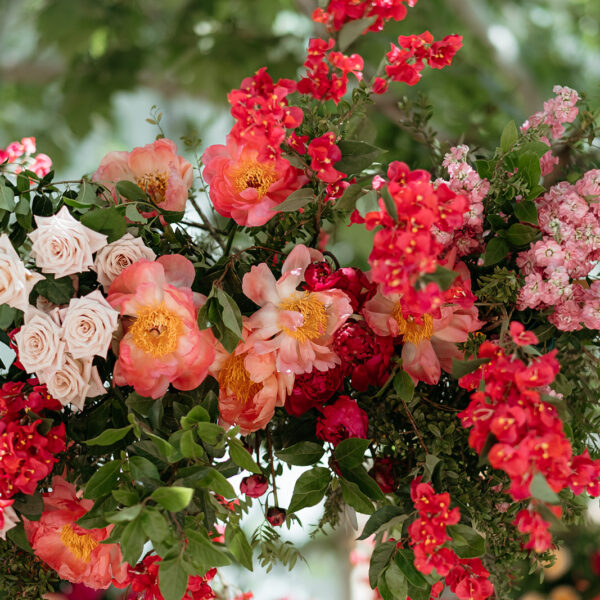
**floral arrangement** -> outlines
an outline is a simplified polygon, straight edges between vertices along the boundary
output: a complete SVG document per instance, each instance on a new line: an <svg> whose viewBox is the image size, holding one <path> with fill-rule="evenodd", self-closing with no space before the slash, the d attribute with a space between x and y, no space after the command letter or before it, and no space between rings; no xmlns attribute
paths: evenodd
<svg viewBox="0 0 600 600"><path fill-rule="evenodd" d="M192 165L161 132L148 146L106 154L93 174L76 182L55 181L49 158L37 152L32 137L0 150L0 342L12 353L0 392L0 524L4 574L15 596L36 598L55 589L60 580L98 590L115 586L128 598L173 600L253 597L219 580L218 569L235 561L250 571L257 560L264 568L279 560L293 568L300 553L279 534L283 526L302 519L302 509L324 502L324 514L315 531L337 526L343 515L366 515L359 539L374 539L368 580L383 600L430 600L447 588L462 600L504 598L522 575L548 562L565 526L582 518L586 496L600 496L598 333L600 326L600 286L594 274L600 254L600 170L592 170L596 115L573 89L557 86L542 110L521 126L509 122L496 149L470 149L437 140L415 105L413 126L427 132L433 159L428 171L385 158L364 131L369 107L391 88L417 84L427 69L449 68L463 41L457 34L435 41L430 32L400 37L368 79L362 56L345 53L357 38L382 30L388 20L404 20L416 0L332 0L313 14L325 36L309 40L303 77L274 81L263 67L228 95L234 124L225 142L198 153L199 139L183 140L198 164ZM368 270L343 265L326 247L338 227L374 230ZM278 478L288 466L302 467L288 506L278 503ZM249 536L240 523L254 500L264 508L265 522ZM229 480L242 474L239 490Z"/></svg>

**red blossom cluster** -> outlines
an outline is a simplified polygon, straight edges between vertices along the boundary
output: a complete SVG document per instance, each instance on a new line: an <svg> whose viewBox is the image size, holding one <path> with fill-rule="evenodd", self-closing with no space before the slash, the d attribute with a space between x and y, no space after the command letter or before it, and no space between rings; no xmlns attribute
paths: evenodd
<svg viewBox="0 0 600 600"><path fill-rule="evenodd" d="M335 40L331 39L327 41L319 38L314 38L309 41L307 52L307 58L304 64L308 72L298 83L297 89L300 94L307 94L321 101L333 100L337 104L347 92L348 74L351 73L355 75L358 81L362 81L362 70L364 66L364 59L358 54L347 56L340 52L329 51L335 46Z"/></svg>
<svg viewBox="0 0 600 600"><path fill-rule="evenodd" d="M421 573L428 575L435 569L438 575L444 578L453 593L461 600L483 600L493 595L494 589L489 579L489 573L483 566L479 559L461 559L446 543L452 540L446 529L448 526L457 524L461 518L459 508L450 508L451 499L448 493L436 494L431 484L421 482L421 478L417 477L411 484L411 497L420 517L409 526L410 545L412 546L415 556L414 565ZM442 591L438 583L435 591L438 595Z"/></svg>
<svg viewBox="0 0 600 600"><path fill-rule="evenodd" d="M338 31L347 23L354 20L373 18L374 22L366 28L364 34L368 31L381 31L385 23L390 20L401 21L407 16L407 6L412 7L416 5L417 0L331 0L326 8L317 8L313 13L313 21L325 24L329 31Z"/></svg>
<svg viewBox="0 0 600 600"><path fill-rule="evenodd" d="M399 36L397 45L391 43L391 50L385 55L389 64L385 68L387 76L392 80L398 82L403 82L411 86L416 84L421 78L426 63L434 69L441 69L451 64L456 53L462 46L462 36L456 35L450 35L439 41L435 42L430 32L427 31L419 35Z"/></svg>
<svg viewBox="0 0 600 600"><path fill-rule="evenodd" d="M14 164L13 173L19 173L25 169L30 171L36 174L40 177L44 177L50 170L52 165L52 160L46 154L40 153L34 156L36 149L36 141L34 137L23 137L20 142L16 141L11 143L4 149L0 148L0 166L4 163Z"/></svg>
<svg viewBox="0 0 600 600"><path fill-rule="evenodd" d="M341 160L342 156L341 150L336 144L336 137L333 132L329 132L321 136L312 140L308 146L307 150L308 154L311 159L311 168L319 179L332 185L347 175L334 168L334 164Z"/></svg>
<svg viewBox="0 0 600 600"><path fill-rule="evenodd" d="M468 200L463 196L455 193L442 183L436 187L431 181L431 175L425 170L411 171L405 163L393 161L387 171L389 182L380 177L374 178L374 189L381 190L386 187L397 214L397 218L391 215L383 198L379 199L379 211L368 212L364 218L355 210L350 220L355 223L363 223L370 230L378 226L383 226L375 235L369 262L372 268L372 280L382 284L383 294L400 294L403 299L403 312L417 317L427 312L434 312L443 301L439 287L431 283L423 290L415 290L414 285L423 274L435 272L443 246L432 231L433 226L442 231L453 231L463 226L463 216L468 207Z"/></svg>
<svg viewBox="0 0 600 600"><path fill-rule="evenodd" d="M48 433L42 434L37 430L43 421L39 416L46 410L61 410L61 404L49 395L45 386L40 384L35 378L26 382L9 382L4 384L0 390L0 498L11 498L15 493L33 494L39 481L48 476L57 460L55 455L65 450L65 428L63 423L49 429Z"/></svg>
<svg viewBox="0 0 600 600"><path fill-rule="evenodd" d="M549 549L552 545L552 536L549 531L550 523L542 518L537 512L524 509L517 514L513 523L519 532L529 535L529 540L524 544L524 548L532 549L536 552L540 553Z"/></svg>
<svg viewBox="0 0 600 600"><path fill-rule="evenodd" d="M129 567L127 584L131 586L131 591L128 597L131 600L137 599L142 600L165 600L159 588L158 572L162 558L156 555L147 555L143 560L134 567ZM214 592L208 583L215 576L217 571L213 568L207 572L204 576L193 576L189 577L187 590L182 600L211 600L216 597Z"/></svg>

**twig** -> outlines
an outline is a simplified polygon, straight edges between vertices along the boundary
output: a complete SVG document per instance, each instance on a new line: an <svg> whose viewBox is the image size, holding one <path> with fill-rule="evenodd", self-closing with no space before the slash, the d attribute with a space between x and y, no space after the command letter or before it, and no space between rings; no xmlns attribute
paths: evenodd
<svg viewBox="0 0 600 600"><path fill-rule="evenodd" d="M405 401L401 398L400 398L414 431L418 438L421 445L427 454L430 454L419 431L413 416L408 407Z"/></svg>
<svg viewBox="0 0 600 600"><path fill-rule="evenodd" d="M218 244L225 253L226 248L221 238L218 231L206 216L203 212L194 197L190 197L189 200L193 207L202 220L207 229Z"/></svg>
<svg viewBox="0 0 600 600"><path fill-rule="evenodd" d="M274 468L274 459L270 429L268 426L266 429L267 444L268 446L269 459L270 469L272 481L273 493L274 502L276 507L279 507L277 492L275 471Z"/></svg>

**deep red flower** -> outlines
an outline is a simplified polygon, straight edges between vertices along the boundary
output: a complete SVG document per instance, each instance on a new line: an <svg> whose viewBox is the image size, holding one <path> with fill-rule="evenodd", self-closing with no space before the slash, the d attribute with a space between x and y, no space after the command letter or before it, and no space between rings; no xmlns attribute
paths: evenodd
<svg viewBox="0 0 600 600"><path fill-rule="evenodd" d="M316 174L318 178L327 183L333 183L344 177L345 174L335 169L333 165L341 159L342 155L340 150L336 143L336 138L334 132L329 132L321 136L312 140L308 147L308 153L312 160L310 167Z"/></svg>
<svg viewBox="0 0 600 600"><path fill-rule="evenodd" d="M338 364L335 367L326 371L319 371L315 369L309 373L300 374L296 376L293 389L290 395L286 398L285 408L288 413L294 416L300 416L309 410L316 407L320 407L330 400L335 393L341 387L344 371Z"/></svg>
<svg viewBox="0 0 600 600"><path fill-rule="evenodd" d="M542 553L552 547L552 536L549 531L550 523L546 521L536 512L523 509L517 514L514 523L520 533L529 534L529 538L524 547L532 549L538 553Z"/></svg>
<svg viewBox="0 0 600 600"><path fill-rule="evenodd" d="M323 416L318 419L316 429L316 434L318 438L331 443L335 446L344 439L353 438L367 438L368 416L358 405L356 401L347 396L340 396L334 404L327 406L322 409Z"/></svg>
<svg viewBox="0 0 600 600"><path fill-rule="evenodd" d="M372 468L369 472L369 474L376 482L384 494L390 494L395 492L396 488L396 484L394 474L394 468L395 462L393 458L389 457L377 457Z"/></svg>
<svg viewBox="0 0 600 600"><path fill-rule="evenodd" d="M513 342L519 346L534 345L538 343L537 336L533 332L529 331L525 331L525 327L520 323L516 321L511 321L509 328L509 332Z"/></svg>
<svg viewBox="0 0 600 600"><path fill-rule="evenodd" d="M264 475L254 474L255 475L248 476L242 479L240 486L240 492L252 498L257 498L265 494L268 488L268 480Z"/></svg>
<svg viewBox="0 0 600 600"><path fill-rule="evenodd" d="M267 510L266 517L267 521L274 527L279 527L285 522L286 518L286 511L278 507L271 507Z"/></svg>

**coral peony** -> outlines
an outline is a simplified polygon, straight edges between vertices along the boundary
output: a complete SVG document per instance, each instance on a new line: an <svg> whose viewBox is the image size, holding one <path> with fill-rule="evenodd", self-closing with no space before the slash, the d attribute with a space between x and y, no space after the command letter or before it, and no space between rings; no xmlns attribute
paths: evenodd
<svg viewBox="0 0 600 600"><path fill-rule="evenodd" d="M298 374L309 372L314 368L324 371L339 363L339 359L330 347L332 335L353 312L347 294L337 289L315 292L296 290L303 281L306 268L314 261L323 261L322 253L298 244L290 253L283 264L281 278L277 281L265 262L255 266L244 276L242 287L245 295L262 308L250 317L249 326L254 330L248 340L259 355L275 351L277 371Z"/></svg>
<svg viewBox="0 0 600 600"><path fill-rule="evenodd" d="M113 526L97 529L82 529L75 522L92 508L94 501L81 499L74 485L69 483L59 476L52 478L52 491L43 495L44 499L44 507L40 521L33 521L23 518L26 534L35 554L57 572L61 578L74 583L81 583L94 589L106 589L113 583L122 585L127 576L127 564L122 562L122 557L119 545L100 543L108 538Z"/></svg>
<svg viewBox="0 0 600 600"><path fill-rule="evenodd" d="M132 181L147 193L154 203L164 210L180 212L184 211L187 200L188 192L193 182L193 166L182 157L177 155L177 148L174 142L166 138L162 138L142 147L135 148L130 152L109 152L101 161L97 170L94 174L92 180L107 186L115 198L114 184L122 180ZM158 211L145 211L144 216L154 216Z"/></svg>
<svg viewBox="0 0 600 600"><path fill-rule="evenodd" d="M199 331L197 323L198 302L191 289L195 274L193 264L181 255L166 255L153 262L143 259L133 264L114 280L109 289L108 301L115 309L119 307L122 317L132 317L132 322L119 345L119 357L114 370L115 385L132 385L140 395L157 398L165 394L171 382L176 389L187 390L194 389L203 381L214 358L213 337L209 331Z"/></svg>
<svg viewBox="0 0 600 600"><path fill-rule="evenodd" d="M368 416L358 405L356 401L347 396L340 396L334 404L326 407L322 410L323 416L318 419L316 429L316 433L317 437L336 445L344 439L352 438L366 438L368 425Z"/></svg>
<svg viewBox="0 0 600 600"><path fill-rule="evenodd" d="M206 150L203 156L204 169L203 175L210 187L210 198L217 212L225 217L234 219L237 224L245 226L262 226L276 214L273 208L280 204L294 191L302 187L309 179L282 157L276 156L267 159L259 156L262 149L261 144L253 141L244 143L230 134L225 145L213 145Z"/></svg>
<svg viewBox="0 0 600 600"><path fill-rule="evenodd" d="M239 425L243 435L264 428L274 415L275 406L282 406L293 385L294 374L278 372L276 368L276 355L272 352L258 354L250 343L241 342L231 355L218 343L216 347L216 357L209 371L219 382L219 409L221 420L225 425ZM247 340L251 334L247 319L244 319L243 336Z"/></svg>

